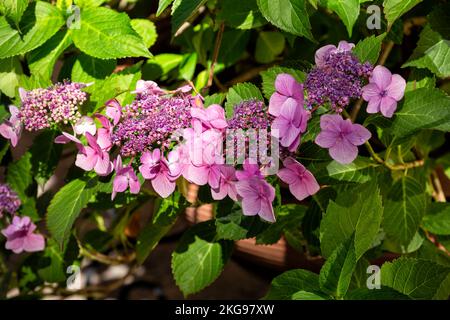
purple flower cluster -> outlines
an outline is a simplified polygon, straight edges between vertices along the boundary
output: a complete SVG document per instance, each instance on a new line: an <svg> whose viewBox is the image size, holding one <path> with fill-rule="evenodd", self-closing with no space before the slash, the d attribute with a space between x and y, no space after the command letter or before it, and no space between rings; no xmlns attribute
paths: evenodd
<svg viewBox="0 0 450 320"><path fill-rule="evenodd" d="M87 94L81 90L87 85L84 84L65 81L62 83L57 83L46 89L42 88L35 89L28 92L20 88L20 93L22 104L18 117L24 125L26 130L31 131L35 131L51 127L60 123L75 123L81 116L79 110L80 106L87 100Z"/></svg>
<svg viewBox="0 0 450 320"><path fill-rule="evenodd" d="M308 74L304 85L307 92L307 107L311 109L316 106L322 105L328 102L334 111L339 112L350 103L350 100L360 98L362 94L362 88L364 83L371 74L373 67L369 62L361 63L356 56L352 54L350 45L344 49L329 50L320 55L319 64L316 56L316 65Z"/></svg>
<svg viewBox="0 0 450 320"><path fill-rule="evenodd" d="M243 101L237 105L233 109L233 114L232 118L228 122L228 128L231 129L268 129L274 117L269 114L267 108L263 102L255 99Z"/></svg>
<svg viewBox="0 0 450 320"><path fill-rule="evenodd" d="M114 129L112 136L112 141L115 145L120 146L120 152L122 156L133 156L154 148L169 148L172 142L172 135L180 129L190 127L191 121L191 116L190 111L192 104L192 98L190 94L186 94L182 92L177 92L173 95L168 95L162 92L147 91L138 94L134 102L130 105L126 106L121 120Z"/></svg>
<svg viewBox="0 0 450 320"><path fill-rule="evenodd" d="M21 202L17 194L6 184L0 184L0 216L1 218L4 212L9 212L7 213L12 214L16 213L21 204Z"/></svg>

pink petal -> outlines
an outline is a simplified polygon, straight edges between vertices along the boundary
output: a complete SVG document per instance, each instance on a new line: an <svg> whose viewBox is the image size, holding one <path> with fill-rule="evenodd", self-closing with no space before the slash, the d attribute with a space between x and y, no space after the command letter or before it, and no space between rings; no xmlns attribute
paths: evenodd
<svg viewBox="0 0 450 320"><path fill-rule="evenodd" d="M284 117L285 119L293 121L293 120L298 112L300 112L300 109L298 105L297 101L292 98L288 98L285 102L281 107L280 114L280 116Z"/></svg>
<svg viewBox="0 0 450 320"><path fill-rule="evenodd" d="M223 186L225 185L220 185L219 188L215 189L211 188L211 194L213 199L216 200L220 200L224 199L227 195L227 187Z"/></svg>
<svg viewBox="0 0 450 320"><path fill-rule="evenodd" d="M19 113L19 109L14 105L9 105L9 111L12 117L17 117L18 113Z"/></svg>
<svg viewBox="0 0 450 320"><path fill-rule="evenodd" d="M7 240L6 245L5 243L5 248L12 251L17 254L21 253L23 250L25 238L23 237L19 237L11 240Z"/></svg>
<svg viewBox="0 0 450 320"><path fill-rule="evenodd" d="M18 89L20 98L22 102L26 100L27 96L27 91L23 88L21 87Z"/></svg>
<svg viewBox="0 0 450 320"><path fill-rule="evenodd" d="M45 240L43 236L39 234L30 234L26 236L23 243L23 247L24 251L29 252L35 252L44 250L45 246Z"/></svg>
<svg viewBox="0 0 450 320"><path fill-rule="evenodd" d="M401 100L403 98L406 86L406 82L404 78L397 74L393 74L392 77L390 85L387 88L387 95L397 101Z"/></svg>
<svg viewBox="0 0 450 320"><path fill-rule="evenodd" d="M269 114L273 115L274 116L279 116L281 108L281 107L284 103L286 101L287 97L276 92L274 93L273 93L271 97L270 97L268 110Z"/></svg>
<svg viewBox="0 0 450 320"><path fill-rule="evenodd" d="M212 188L217 188L219 187L220 177L221 177L220 170L220 166L214 165L210 167L209 172L208 179L208 183L211 187Z"/></svg>
<svg viewBox="0 0 450 320"><path fill-rule="evenodd" d="M322 130L326 130L340 132L340 123L345 120L343 120L342 116L341 116L337 114L325 114L327 115L322 115L320 118L320 127Z"/></svg>
<svg viewBox="0 0 450 320"><path fill-rule="evenodd" d="M342 164L346 164L350 163L356 159L358 152L358 148L354 145L350 143L347 139L339 139L341 140L337 141L335 145L329 149L329 153L332 158L338 162Z"/></svg>
<svg viewBox="0 0 450 320"><path fill-rule="evenodd" d="M362 88L362 96L365 101L369 101L374 98L379 97L381 91L375 83L370 83L368 84Z"/></svg>
<svg viewBox="0 0 450 320"><path fill-rule="evenodd" d="M292 126L288 126L284 136L281 137L280 141L282 146L287 147L291 147L290 149L296 149L294 142L298 141L298 139L300 135L300 129L291 125ZM294 146L293 147L290 146L294 144Z"/></svg>
<svg viewBox="0 0 450 320"><path fill-rule="evenodd" d="M378 87L380 90L384 90L388 87L391 82L392 73L385 67L380 65L379 65L374 68L374 69L370 78L370 83L375 83Z"/></svg>
<svg viewBox="0 0 450 320"><path fill-rule="evenodd" d="M397 106L397 101L392 98L388 96L381 98L380 109L381 112L385 117L390 118L391 118L396 110Z"/></svg>
<svg viewBox="0 0 450 320"><path fill-rule="evenodd" d="M243 214L247 216L252 216L256 215L260 212L261 208L261 199L254 197L243 197L242 204Z"/></svg>
<svg viewBox="0 0 450 320"><path fill-rule="evenodd" d="M302 181L306 187L307 191L309 195L313 195L319 191L320 189L320 187L317 181L312 173L308 170L306 170L303 175L302 180Z"/></svg>
<svg viewBox="0 0 450 320"><path fill-rule="evenodd" d="M301 201L306 198L310 195L308 192L306 184L301 180L298 180L294 183L289 185L289 189L291 193L297 200Z"/></svg>
<svg viewBox="0 0 450 320"><path fill-rule="evenodd" d="M339 42L337 49L340 52L344 52L351 51L355 46L355 44L347 42L347 41L344 40Z"/></svg>
<svg viewBox="0 0 450 320"><path fill-rule="evenodd" d="M2 123L0 126L0 134L6 139L11 139L11 136L14 135L14 132L11 126L6 123Z"/></svg>
<svg viewBox="0 0 450 320"><path fill-rule="evenodd" d="M277 92L283 95L298 98L303 97L303 86L299 83L296 80L292 75L285 73L278 75L275 81L275 87Z"/></svg>
<svg viewBox="0 0 450 320"><path fill-rule="evenodd" d="M96 158L98 159L95 165L94 169L97 174L101 176L105 176L111 173L112 171L112 164L109 158L109 154L105 152L104 152L101 157Z"/></svg>
<svg viewBox="0 0 450 320"><path fill-rule="evenodd" d="M282 181L288 184L292 184L296 183L299 179L298 175L292 170L288 168L281 168L277 174L277 175Z"/></svg>
<svg viewBox="0 0 450 320"><path fill-rule="evenodd" d="M141 186L139 181L137 177L133 171L132 177L131 175L129 181L130 193L134 194L138 194L140 192L140 188Z"/></svg>
<svg viewBox="0 0 450 320"><path fill-rule="evenodd" d="M200 186L208 183L209 170L204 166L197 166L191 165L187 168L186 177L190 182L191 182L196 184Z"/></svg>
<svg viewBox="0 0 450 320"><path fill-rule="evenodd" d="M371 135L370 131L363 126L359 124L353 124L352 127L352 131L348 134L345 137L354 145L358 146L363 144L368 140L370 139Z"/></svg>
<svg viewBox="0 0 450 320"><path fill-rule="evenodd" d="M333 131L323 130L316 136L315 142L316 144L323 148L329 148L334 146L339 136L339 133Z"/></svg>
<svg viewBox="0 0 450 320"><path fill-rule="evenodd" d="M265 199L261 201L260 208L259 216L265 220L269 222L275 222L275 217L273 209L272 204L269 200Z"/></svg>
<svg viewBox="0 0 450 320"><path fill-rule="evenodd" d="M86 171L91 171L95 166L97 161L97 157L98 157L95 153L95 151L90 147L84 147L85 153L78 153L76 159L75 165Z"/></svg>
<svg viewBox="0 0 450 320"><path fill-rule="evenodd" d="M301 136L299 133L297 136L289 146L287 146L288 150L288 151L293 152L295 152L298 148L300 144Z"/></svg>
<svg viewBox="0 0 450 320"><path fill-rule="evenodd" d="M381 97L379 96L375 96L371 98L368 103L367 110L366 108L367 113L371 114L379 112L380 110Z"/></svg>
<svg viewBox="0 0 450 320"><path fill-rule="evenodd" d="M128 178L124 175L116 175L116 176L113 181L113 190L117 192L124 192L128 187Z"/></svg>
<svg viewBox="0 0 450 320"><path fill-rule="evenodd" d="M161 197L166 198L171 194L174 192L176 183L174 182L169 181L165 174L158 174L151 182L153 188Z"/></svg>

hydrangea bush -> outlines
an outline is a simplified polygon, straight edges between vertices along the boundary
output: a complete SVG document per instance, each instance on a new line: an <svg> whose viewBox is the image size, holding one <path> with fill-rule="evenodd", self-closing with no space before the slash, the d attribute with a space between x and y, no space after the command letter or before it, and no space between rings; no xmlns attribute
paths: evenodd
<svg viewBox="0 0 450 320"><path fill-rule="evenodd" d="M450 207L446 201L449 163L448 134L450 124L448 4L429 0L342 1L290 0L176 0L115 2L87 0L36 1L18 0L0 2L1 144L0 225L1 229L0 274L2 298L15 287L20 297L40 297L46 292L62 295L73 293L67 290L67 267L81 265L86 258L107 264L127 263L133 268L141 264L188 209L212 203L210 220L194 224L185 232L172 256L172 275L185 297L213 284L232 255L234 241L252 239L260 246L275 244L282 238L307 260L323 261L319 274L305 269L291 269L274 278L269 292L260 292L266 299L447 299L450 294ZM145 223L132 230L144 206L152 205ZM199 187L195 196L188 195L194 185Z"/></svg>

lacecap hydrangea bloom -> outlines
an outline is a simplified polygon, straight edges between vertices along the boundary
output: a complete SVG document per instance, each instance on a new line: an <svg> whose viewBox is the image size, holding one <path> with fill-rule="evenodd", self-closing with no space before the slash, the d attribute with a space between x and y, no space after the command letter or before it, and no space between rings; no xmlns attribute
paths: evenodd
<svg viewBox="0 0 450 320"><path fill-rule="evenodd" d="M5 212L11 214L15 214L18 210L21 205L21 201L16 192L11 189L7 184L0 184L0 217L2 217Z"/></svg>

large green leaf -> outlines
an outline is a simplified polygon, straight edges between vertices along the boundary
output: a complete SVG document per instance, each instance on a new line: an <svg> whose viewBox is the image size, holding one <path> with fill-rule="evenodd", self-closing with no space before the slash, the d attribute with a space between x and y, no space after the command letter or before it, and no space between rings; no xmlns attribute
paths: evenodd
<svg viewBox="0 0 450 320"><path fill-rule="evenodd" d="M439 290L442 283L450 273L450 268L435 263L430 261L403 257L392 262L384 263L381 269L381 281L382 285L390 287L404 294L413 299L432 299Z"/></svg>
<svg viewBox="0 0 450 320"><path fill-rule="evenodd" d="M95 81L104 79L110 75L114 70L116 66L116 61L111 59L107 60L98 59L85 54L80 54L76 59L72 68L71 78L73 81L85 83L95 82Z"/></svg>
<svg viewBox="0 0 450 320"><path fill-rule="evenodd" d="M327 166L327 171L330 177L337 180L351 182L364 183L372 179L375 174L375 168L380 166L367 158L358 156L352 163L348 164L342 164L335 161L330 162Z"/></svg>
<svg viewBox="0 0 450 320"><path fill-rule="evenodd" d="M147 48L151 47L156 41L157 39L157 35L156 28L153 22L147 19L131 19L131 24L133 28L141 37L144 41L145 44Z"/></svg>
<svg viewBox="0 0 450 320"><path fill-rule="evenodd" d="M74 0L74 3L82 8L97 7L108 1L109 0Z"/></svg>
<svg viewBox="0 0 450 320"><path fill-rule="evenodd" d="M50 79L53 73L54 66L58 58L72 43L70 35L72 30L60 30L51 38L41 46L30 53L28 57L29 68L33 74L39 74L46 79Z"/></svg>
<svg viewBox="0 0 450 320"><path fill-rule="evenodd" d="M392 25L397 18L398 18L422 1L423 0L384 0L383 4L384 10L385 15L389 25Z"/></svg>
<svg viewBox="0 0 450 320"><path fill-rule="evenodd" d="M189 20L197 11L201 6L205 4L207 0L174 0L172 7L172 33L175 34L185 21Z"/></svg>
<svg viewBox="0 0 450 320"><path fill-rule="evenodd" d="M16 92L16 88L18 87L21 75L23 74L22 67L18 58L19 57L11 57L4 59L0 60L0 91L9 97L14 97Z"/></svg>
<svg viewBox="0 0 450 320"><path fill-rule="evenodd" d="M97 180L91 179L93 180L76 179L67 184L57 192L51 201L47 211L47 227L51 235L62 249L63 248L71 232L73 224L83 208L85 208L93 194L96 192L96 184Z"/></svg>
<svg viewBox="0 0 450 320"><path fill-rule="evenodd" d="M351 238L345 242L340 244L333 252L322 267L319 277L319 283L322 291L339 298L345 295L350 285L353 273L355 269L357 260L355 254L355 249L353 239Z"/></svg>
<svg viewBox="0 0 450 320"><path fill-rule="evenodd" d="M271 23L277 27L287 32L300 36L302 36L314 41L311 31L311 27L304 0L280 0L276 1L270 0L257 0L258 6L263 16Z"/></svg>
<svg viewBox="0 0 450 320"><path fill-rule="evenodd" d="M383 286L379 289L358 288L348 293L345 297L346 300L409 300L411 299L407 296L389 287Z"/></svg>
<svg viewBox="0 0 450 320"><path fill-rule="evenodd" d="M260 32L256 42L255 57L256 61L260 63L269 63L273 61L277 56L283 52L285 45L285 39L283 35L279 32L269 31Z"/></svg>
<svg viewBox="0 0 450 320"><path fill-rule="evenodd" d="M293 295L300 291L304 291L317 294L321 292L319 285L319 276L316 274L306 270L296 269L285 272L272 280L271 286L267 294L263 299L274 300L289 300L293 298Z"/></svg>
<svg viewBox="0 0 450 320"><path fill-rule="evenodd" d="M214 241L215 235L215 229L213 221L208 221L196 225L187 231L182 237L176 249L172 255L172 271L177 284L185 296L198 292L213 282L220 274L231 254L232 245L232 241Z"/></svg>
<svg viewBox="0 0 450 320"><path fill-rule="evenodd" d="M94 57L104 59L108 59L130 57L152 57L143 40L132 27L128 15L124 13L120 13L107 8L101 7L99 8L87 8L81 12L81 24L79 29L72 29L72 37L75 44L82 51Z"/></svg>
<svg viewBox="0 0 450 320"><path fill-rule="evenodd" d="M64 24L64 20L58 9L50 4L42 1L38 1L29 5L22 17L20 25L21 33L17 30L12 28L4 16L0 16L0 59L22 54L32 50L41 45L53 36L60 28Z"/></svg>
<svg viewBox="0 0 450 320"><path fill-rule="evenodd" d="M432 129L449 130L450 126L450 97L448 96L442 91L438 89L420 88L406 93L403 102L396 113L390 130L395 137L402 138L410 135L421 129Z"/></svg>
<svg viewBox="0 0 450 320"><path fill-rule="evenodd" d="M3 0L1 1L0 2L0 13L5 16L11 19L16 25L20 22L21 18L27 7L29 3L29 0Z"/></svg>
<svg viewBox="0 0 450 320"><path fill-rule="evenodd" d="M31 167L32 169L31 160L31 155L28 151L18 160L9 164L6 177L7 182L10 186L19 196L22 201L25 201L27 198L27 190L32 182Z"/></svg>
<svg viewBox="0 0 450 320"><path fill-rule="evenodd" d="M238 104L244 100L249 100L254 99L263 101L263 97L260 91L254 84L248 83L240 83L230 88L227 94L227 100L225 104L225 108L227 117L231 117L233 114L233 107Z"/></svg>
<svg viewBox="0 0 450 320"><path fill-rule="evenodd" d="M321 248L323 256L329 257L336 248L342 243L346 241L354 235L354 243L356 259L358 260L372 245L379 231L382 218L383 210L379 188L374 180L363 185L339 192L336 201L330 201L324 217L321 222L320 231Z"/></svg>
<svg viewBox="0 0 450 320"><path fill-rule="evenodd" d="M422 225L424 229L434 234L441 235L450 235L450 205L447 203L432 203L429 209L430 213L423 217Z"/></svg>
<svg viewBox="0 0 450 320"><path fill-rule="evenodd" d="M248 0L244 1L238 0L224 0L220 2L222 6L218 16L219 19L223 19L227 25L235 28L242 29L248 29L255 28L261 26L266 22L264 18L261 14L259 10L257 5L256 0Z"/></svg>
<svg viewBox="0 0 450 320"><path fill-rule="evenodd" d="M410 242L418 229L426 209L426 198L424 186L421 185L418 181L411 177L407 176L402 176L392 187L389 191L385 203L385 214L383 224L384 229L391 239L397 241L400 245L407 246Z"/></svg>
<svg viewBox="0 0 450 320"><path fill-rule="evenodd" d="M348 33L351 38L352 35L353 26L358 18L360 10L360 0L326 0L322 2L327 6L327 8L335 12L339 16L346 27Z"/></svg>
<svg viewBox="0 0 450 320"><path fill-rule="evenodd" d="M386 35L384 32L383 34L376 36L373 35L362 40L358 42L352 52L358 57L361 62L365 62L367 61L374 65L377 62L381 49L382 42Z"/></svg>
<svg viewBox="0 0 450 320"><path fill-rule="evenodd" d="M435 74L439 77L444 78L450 76L450 45L449 40L442 37L441 34L431 29L430 25L426 25L422 31L416 48L411 56L408 60L402 67L409 67L426 68Z"/></svg>

